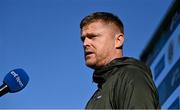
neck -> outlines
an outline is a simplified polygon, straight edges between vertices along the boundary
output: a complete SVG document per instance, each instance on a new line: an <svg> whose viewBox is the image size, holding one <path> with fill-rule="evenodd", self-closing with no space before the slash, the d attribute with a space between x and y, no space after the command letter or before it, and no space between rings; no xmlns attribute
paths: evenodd
<svg viewBox="0 0 180 110"><path fill-rule="evenodd" d="M100 69L109 64L112 60L123 57L122 52L118 50L119 51L115 51L117 52L111 55L107 58L105 58L107 59L102 62L100 63L102 64L98 64L93 67L92 68L96 70L99 69Z"/></svg>

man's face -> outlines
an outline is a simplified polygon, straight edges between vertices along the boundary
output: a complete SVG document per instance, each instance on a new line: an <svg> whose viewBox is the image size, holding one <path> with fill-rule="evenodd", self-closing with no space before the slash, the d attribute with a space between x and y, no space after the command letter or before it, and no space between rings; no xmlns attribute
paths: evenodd
<svg viewBox="0 0 180 110"><path fill-rule="evenodd" d="M96 68L104 66L111 61L113 56L113 52L115 49L115 34L111 25L113 24L108 24L104 23L101 21L95 21L83 27L81 31L81 37L83 44L85 57L86 65L92 68Z"/></svg>

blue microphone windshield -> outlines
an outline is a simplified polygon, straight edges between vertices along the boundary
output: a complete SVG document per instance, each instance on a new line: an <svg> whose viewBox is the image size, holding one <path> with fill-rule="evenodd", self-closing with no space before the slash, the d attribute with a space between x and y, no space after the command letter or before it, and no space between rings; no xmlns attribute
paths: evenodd
<svg viewBox="0 0 180 110"><path fill-rule="evenodd" d="M23 89L27 84L29 80L29 78L27 74L24 70L19 68L20 69L15 69L9 72L5 77L3 83L4 83L8 86L10 94L11 93L17 92Z"/></svg>

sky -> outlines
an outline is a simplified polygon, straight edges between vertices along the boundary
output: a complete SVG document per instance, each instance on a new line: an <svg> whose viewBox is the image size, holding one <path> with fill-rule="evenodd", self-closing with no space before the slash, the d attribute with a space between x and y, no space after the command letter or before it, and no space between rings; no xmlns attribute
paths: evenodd
<svg viewBox="0 0 180 110"><path fill-rule="evenodd" d="M5 108L13 109L14 108L42 109L44 108L48 109L59 108L76 108L74 109L84 108L87 102L96 89L96 84L92 82L92 72L94 71L85 66L82 44L80 37L80 33L79 24L82 19L89 14L94 12L101 11L110 12L120 17L124 24L125 28L125 33L124 56L130 56L138 59L143 50L146 46L155 31L161 22L172 2L172 0L129 0L54 0L0 0L0 75L1 85L6 74L11 70L18 68L22 68L26 71L30 78L30 80L26 87L21 91L16 93L9 93L1 97L0 109Z"/></svg>

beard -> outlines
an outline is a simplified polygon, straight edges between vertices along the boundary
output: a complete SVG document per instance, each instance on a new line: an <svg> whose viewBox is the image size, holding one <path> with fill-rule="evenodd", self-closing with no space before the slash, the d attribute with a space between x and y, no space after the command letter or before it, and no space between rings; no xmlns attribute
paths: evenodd
<svg viewBox="0 0 180 110"><path fill-rule="evenodd" d="M95 54L88 54L90 55L85 55L85 59L86 63L87 66L93 69L95 68L97 63L97 58L96 60Z"/></svg>
<svg viewBox="0 0 180 110"><path fill-rule="evenodd" d="M106 65L107 56L106 58L105 55L106 54L99 55L98 53L98 55L95 53L90 53L92 54L85 55L86 66L87 66L93 69L97 69L102 67Z"/></svg>

